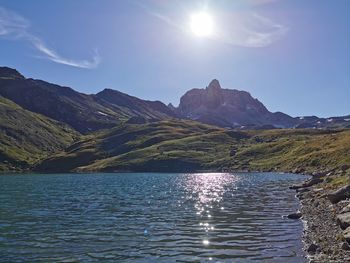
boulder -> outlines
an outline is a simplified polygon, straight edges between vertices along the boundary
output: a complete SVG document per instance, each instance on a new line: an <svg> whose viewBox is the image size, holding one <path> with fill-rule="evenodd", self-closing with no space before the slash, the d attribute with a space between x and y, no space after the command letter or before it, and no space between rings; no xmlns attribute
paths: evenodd
<svg viewBox="0 0 350 263"><path fill-rule="evenodd" d="M304 188L312 186L316 184L318 184L324 181L323 179L319 178L313 178L303 183L298 185L294 185L288 188L291 189L295 189L295 190L300 188Z"/></svg>
<svg viewBox="0 0 350 263"><path fill-rule="evenodd" d="M350 250L350 247L348 243L347 242L343 242L341 246L342 249L347 251Z"/></svg>
<svg viewBox="0 0 350 263"><path fill-rule="evenodd" d="M350 212L350 204L346 206L340 211L341 214Z"/></svg>
<svg viewBox="0 0 350 263"><path fill-rule="evenodd" d="M232 149L230 152L230 155L231 157L236 155L236 151L237 153L236 149Z"/></svg>
<svg viewBox="0 0 350 263"><path fill-rule="evenodd" d="M293 173L297 174L305 172L305 169L299 167L294 169L293 168L292 173Z"/></svg>
<svg viewBox="0 0 350 263"><path fill-rule="evenodd" d="M350 165L343 165L339 168L343 171L347 171L346 170L350 169Z"/></svg>
<svg viewBox="0 0 350 263"><path fill-rule="evenodd" d="M328 193L328 198L333 204L338 203L338 202L347 198L350 197L350 185L347 185L343 187L329 194Z"/></svg>
<svg viewBox="0 0 350 263"><path fill-rule="evenodd" d="M350 225L350 212L342 214L339 214L337 217L337 222L343 230L349 227Z"/></svg>
<svg viewBox="0 0 350 263"><path fill-rule="evenodd" d="M318 249L319 251L319 246L313 243L311 244L310 245L307 250L308 253L313 254L317 252Z"/></svg>
<svg viewBox="0 0 350 263"><path fill-rule="evenodd" d="M298 219L303 215L299 212L295 212L297 213L292 213L287 216L289 219Z"/></svg>
<svg viewBox="0 0 350 263"><path fill-rule="evenodd" d="M350 227L347 228L347 229L343 231L343 235L346 240L346 241L350 243Z"/></svg>
<svg viewBox="0 0 350 263"><path fill-rule="evenodd" d="M298 193L303 193L308 192L311 190L308 188L300 188L296 189L297 194Z"/></svg>

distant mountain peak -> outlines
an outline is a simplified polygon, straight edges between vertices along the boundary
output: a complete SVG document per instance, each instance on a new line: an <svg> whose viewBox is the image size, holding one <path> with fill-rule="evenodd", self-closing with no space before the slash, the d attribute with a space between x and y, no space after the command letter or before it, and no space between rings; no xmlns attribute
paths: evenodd
<svg viewBox="0 0 350 263"><path fill-rule="evenodd" d="M0 79L25 79L23 75L21 74L15 69L7 67L0 67Z"/></svg>
<svg viewBox="0 0 350 263"><path fill-rule="evenodd" d="M220 90L221 88L219 81L217 79L213 79L209 84L207 87L207 89L211 89Z"/></svg>
<svg viewBox="0 0 350 263"><path fill-rule="evenodd" d="M273 125L276 127L288 127L293 126L294 121L290 116L282 114L276 114L269 112L263 104L258 100L253 98L248 92L228 89L222 89L218 80L214 78L205 89L193 89L187 92L181 97L179 107L176 109L180 116L210 124L226 127L235 127L245 125L253 125L257 126L266 125Z"/></svg>

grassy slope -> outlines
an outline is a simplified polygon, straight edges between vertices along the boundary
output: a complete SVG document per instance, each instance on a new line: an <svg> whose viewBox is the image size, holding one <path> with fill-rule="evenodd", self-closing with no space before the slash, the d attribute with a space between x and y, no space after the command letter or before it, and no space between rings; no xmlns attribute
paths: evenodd
<svg viewBox="0 0 350 263"><path fill-rule="evenodd" d="M41 159L45 158L71 144L74 140L78 138L79 134L69 128L65 125L47 118L41 115L25 110L15 103L0 96L0 171L17 170L21 170L29 168Z"/></svg>
<svg viewBox="0 0 350 263"><path fill-rule="evenodd" d="M51 157L43 162L37 169L44 171L166 171L225 170L296 171L300 172L304 169L308 174L317 171L344 170L350 172L343 164L350 164L350 130L339 131L309 130L278 130L256 131L231 131L190 121L171 120L141 125L123 124L111 130L90 135L67 149L67 151Z"/></svg>

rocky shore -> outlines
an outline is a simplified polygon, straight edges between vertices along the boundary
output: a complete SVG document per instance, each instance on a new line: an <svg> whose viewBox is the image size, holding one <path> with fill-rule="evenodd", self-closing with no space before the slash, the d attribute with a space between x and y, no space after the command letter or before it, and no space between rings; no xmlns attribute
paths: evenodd
<svg viewBox="0 0 350 263"><path fill-rule="evenodd" d="M350 185L346 185L341 187L330 187L329 180L326 176L321 177L316 176L300 185L294 185L289 188L295 189L297 193L296 195L299 199L301 203L301 208L299 212L289 215L289 218L294 219L302 218L304 225L304 231L303 236L304 248L309 262L350 262Z"/></svg>

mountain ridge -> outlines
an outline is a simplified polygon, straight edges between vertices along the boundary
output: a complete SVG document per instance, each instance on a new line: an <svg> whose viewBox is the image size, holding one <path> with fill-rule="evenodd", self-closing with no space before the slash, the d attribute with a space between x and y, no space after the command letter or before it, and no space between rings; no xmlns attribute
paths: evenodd
<svg viewBox="0 0 350 263"><path fill-rule="evenodd" d="M139 99L117 91L113 92L124 99L129 97L129 101L133 100L139 106L136 112L133 104L127 104L120 105L117 103L111 103L108 98L101 96L101 93L89 95L76 91L73 88L56 85L42 80L37 80L23 77L18 71L5 67L0 67L0 95L14 102L24 108L33 112L39 113L58 121L66 123L78 131L84 133L92 132L100 129L111 128L116 125L133 117L138 116L144 117L147 119L161 119L173 117L174 115L168 108L168 107L160 102L152 102Z"/></svg>
<svg viewBox="0 0 350 263"><path fill-rule="evenodd" d="M58 85L41 80L26 78L15 69L7 67L0 67L0 95L14 102L27 110L41 114L60 122L66 123L79 132L85 134L104 129L108 129L128 120L137 123L142 123L175 118L195 120L204 123L221 127L241 129L293 128L330 128L345 127L350 128L350 116L322 118L314 117L292 117L282 112L270 112L261 101L252 97L250 92L233 89L223 89L217 79L213 79L205 89L191 89L182 96L178 108L171 104L167 105L160 101L154 101L144 100L113 89L105 89L95 94L85 94L68 87Z"/></svg>

